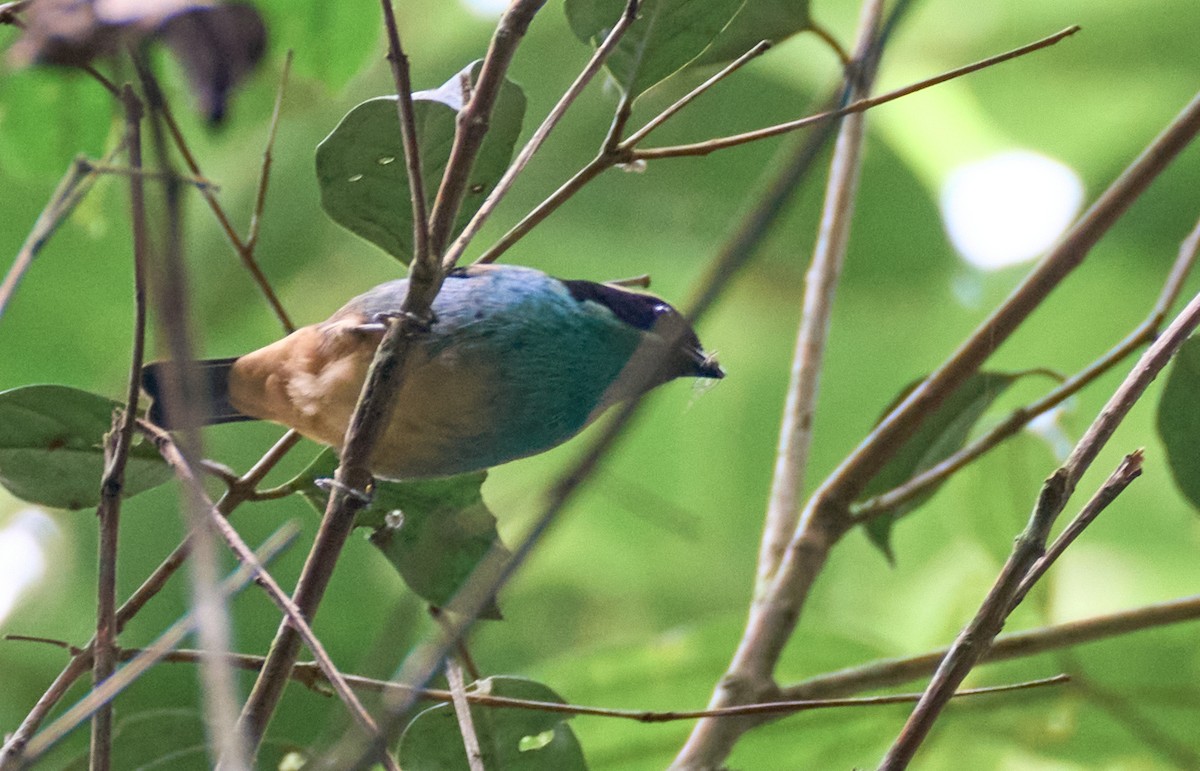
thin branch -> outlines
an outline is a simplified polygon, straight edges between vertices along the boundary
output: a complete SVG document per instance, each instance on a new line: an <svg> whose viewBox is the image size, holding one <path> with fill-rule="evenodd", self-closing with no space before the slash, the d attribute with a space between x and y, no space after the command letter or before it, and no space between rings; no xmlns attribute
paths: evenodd
<svg viewBox="0 0 1200 771"><path fill-rule="evenodd" d="M430 250L435 255L442 254L466 191L470 174L483 139L488 130L491 113L511 60L535 15L544 4L546 0L513 0L501 17L480 70L474 89L458 116L455 138L430 219Z"/></svg>
<svg viewBox="0 0 1200 771"><path fill-rule="evenodd" d="M833 708L851 708L916 703L921 693L907 693L851 698L794 699L743 705L715 710L686 710L664 711L613 708L522 699L494 695L478 690L464 690L463 697L466 703L490 708L515 709L570 715L580 715L627 720L651 724L719 717L753 716L768 719L808 711ZM424 688L418 689L397 682L346 674L345 681L362 692L385 694L393 693L408 694L415 692L419 700L453 703L455 696L452 690ZM961 690L955 693L955 697L990 695L1063 684L1070 681L1069 675L1060 675L1018 683ZM298 662L292 672L292 679L317 693L328 696L328 684L317 662ZM229 662L238 668L255 672L262 668L265 657L230 653ZM179 648L162 657L163 662L196 664L203 653ZM64 641L8 634L4 639L47 644L75 651ZM129 660L140 654L142 649L119 649L120 660Z"/></svg>
<svg viewBox="0 0 1200 771"><path fill-rule="evenodd" d="M198 615L194 609L167 629L152 646L148 647L111 677L96 687L85 697L65 712L43 731L32 738L25 747L24 758L5 758L0 769L16 768L18 761L26 766L34 764L37 759L98 709L143 675L159 660L178 645L199 626ZM263 543L257 554L260 562L269 562L290 544L299 532L295 525L285 525ZM253 579L252 569L240 564L237 569L221 583L220 590L223 597L232 596L246 587ZM213 655L207 652L201 658L202 663Z"/></svg>
<svg viewBox="0 0 1200 771"><path fill-rule="evenodd" d="M569 108L599 71L604 62L636 18L638 0L627 0L625 11L572 84L565 92L508 168L463 230L451 245L442 261L444 270L448 270L456 264L469 244L509 190L517 177L521 173Z"/></svg>
<svg viewBox="0 0 1200 771"><path fill-rule="evenodd" d="M860 171L866 116L856 113L844 119L839 130L828 179L817 241L806 277L803 310L794 351L790 382L780 429L774 473L758 561L756 598L766 598L765 589L775 577L796 524L812 436L812 425L834 298L846 252ZM747 634L709 701L710 710L770 699L776 689L772 676L775 658L770 648L756 645L750 635L757 614L780 612L778 607L754 602ZM698 722L672 765L676 768L719 766L743 729L738 721L709 719ZM879 59L876 44L884 15L883 0L869 0L863 3L848 98L863 98L870 92Z"/></svg>
<svg viewBox="0 0 1200 771"><path fill-rule="evenodd" d="M1080 30L1079 26L1072 26L1045 38L1015 49L944 73L876 97L859 99L844 107L826 114L819 114L732 136L717 138L691 144L667 147L640 149L633 151L634 159L647 160L665 158L702 156L717 151L784 134L804 128L820 121L859 113L941 83L1014 59L1055 44Z"/></svg>
<svg viewBox="0 0 1200 771"><path fill-rule="evenodd" d="M430 225L416 129L409 64L408 59L403 50L391 0L381 0L382 9L389 46L388 58L396 87L398 119L401 132L412 211L414 253L411 261L424 264L431 260L429 241Z"/></svg>
<svg viewBox="0 0 1200 771"><path fill-rule="evenodd" d="M263 159L258 182L254 208L250 220L246 236L241 242L246 253L253 255L257 246L273 159L273 151L281 115L283 99L287 86L295 53L290 48L286 53L269 125L267 139L263 152ZM247 266L261 287L265 285L264 293L283 324L286 332L294 331L294 326L276 299L272 303L273 291L252 258Z"/></svg>
<svg viewBox="0 0 1200 771"><path fill-rule="evenodd" d="M962 631L939 666L926 690L880 765L881 771L898 771L907 767L948 701L950 695L966 677L1001 630L1007 618L1028 589L1034 566L1043 556L1051 528L1074 488L1066 467L1059 469L1046 480L1025 530L1015 541L1011 554L974 618ZM1126 488L1141 472L1141 455L1137 454L1126 457L1085 508L1102 509Z"/></svg>
<svg viewBox="0 0 1200 771"><path fill-rule="evenodd" d="M82 158L77 158L70 166L59 183L50 199L39 215L17 254L0 287L0 316L2 316L23 277L36 257L56 230L62 224L99 178L98 174L87 169ZM126 147L126 140L123 136L120 141L105 157L103 164L111 164Z"/></svg>
<svg viewBox="0 0 1200 771"><path fill-rule="evenodd" d="M80 650L54 680L0 750L0 771L16 766L30 739L71 687L91 667L95 638ZM117 633L165 586L169 579L184 563L190 553L192 541L189 536L162 562L117 611ZM243 502L248 491L252 491L299 440L301 435L294 431L288 431L241 479L243 484L231 488L216 505L226 517Z"/></svg>
<svg viewBox="0 0 1200 771"><path fill-rule="evenodd" d="M255 582L262 586L270 598L283 612L313 654L325 677L358 723L369 733L377 733L378 727L346 683L342 675L298 609L285 592L265 569L229 522L207 497L200 482L169 434L147 423L141 423L139 427L154 443L165 461L170 465L176 475L204 505L215 528L241 562L252 570ZM384 756L385 768L399 771L391 757Z"/></svg>
<svg viewBox="0 0 1200 771"><path fill-rule="evenodd" d="M485 771L483 757L466 694L462 668L452 660L448 660L446 666L446 677L450 687L451 701L458 722L468 764L469 771Z"/></svg>
<svg viewBox="0 0 1200 771"><path fill-rule="evenodd" d="M770 41L764 40L758 43L660 113L620 143L624 149L633 149L651 133L673 116L705 92L740 69L747 63L765 53L772 45Z"/></svg>
<svg viewBox="0 0 1200 771"><path fill-rule="evenodd" d="M1141 347L1157 338L1167 314L1176 300L1200 252L1200 220L1181 244L1177 258L1168 274L1158 298L1149 316L1106 354L1035 402L1016 410L994 427L946 459L891 490L853 506L855 523L859 524L890 511L944 480L983 455L1003 441L1017 433L1034 418L1047 412L1087 386Z"/></svg>
<svg viewBox="0 0 1200 771"><path fill-rule="evenodd" d="M133 258L134 319L130 369L124 411L114 419L112 432L105 442L105 470L100 485L100 502L96 511L100 529L97 584L98 593L95 654L93 661L93 684L98 685L111 676L115 668L117 555L121 497L137 412L145 347L146 319L146 295L145 276L149 249L145 206L144 179L137 173L142 167L140 123L143 117L142 103L128 84L122 93L130 166L136 172L129 177ZM90 749L90 768L96 771L107 771L111 766L113 717L112 704L105 702L93 716Z"/></svg>
<svg viewBox="0 0 1200 771"><path fill-rule="evenodd" d="M1200 594L1086 619L998 636L982 658L983 663L1018 659L1175 624L1200 621ZM781 689L781 697L788 699L818 699L838 697L870 690L896 686L930 675L949 652L949 647L905 658L888 659L816 676Z"/></svg>
<svg viewBox="0 0 1200 771"><path fill-rule="evenodd" d="M270 169L271 147L274 141L277 117L289 69L290 58L285 66L276 100L276 105L268 135L256 201L256 208L251 220L250 235L245 242L241 239L227 214L211 190L207 188L199 188L218 221L219 225L286 332L293 332L296 328L258 264L255 255L257 240L256 222L261 218L261 206L265 201L265 193ZM168 104L162 99L159 104L159 111L174 144L192 174L200 178L204 176L179 127Z"/></svg>
<svg viewBox="0 0 1200 771"><path fill-rule="evenodd" d="M116 165L110 163L96 162L86 158L81 158L76 162L87 172L93 172L97 174L126 177L137 176L146 179L164 182L169 180L186 184L199 190L208 190L214 193L219 191L219 186L209 180L198 177L191 177L157 169L135 168Z"/></svg>

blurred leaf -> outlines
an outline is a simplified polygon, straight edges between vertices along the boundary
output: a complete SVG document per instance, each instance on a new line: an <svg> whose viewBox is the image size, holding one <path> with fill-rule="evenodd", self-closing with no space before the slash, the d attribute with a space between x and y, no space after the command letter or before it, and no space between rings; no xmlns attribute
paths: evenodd
<svg viewBox="0 0 1200 771"><path fill-rule="evenodd" d="M1200 337L1190 337L1175 355L1158 405L1157 418L1157 430L1166 450L1168 464L1177 487L1194 507L1200 508Z"/></svg>
<svg viewBox="0 0 1200 771"><path fill-rule="evenodd" d="M919 430L912 436L865 488L862 498L867 499L891 490L920 473L936 465L963 447L972 429L996 398L1025 373L1007 373L979 372L969 378L926 419ZM939 483L888 513L873 519L866 524L867 536L884 554L890 563L895 561L890 542L891 530L896 520L920 506L936 493ZM882 412L881 419L902 402L924 379L908 384L896 399Z"/></svg>
<svg viewBox="0 0 1200 771"><path fill-rule="evenodd" d="M763 40L776 44L793 35L810 28L811 20L808 0L746 0L740 11L712 42L689 66L700 66L724 64L739 57Z"/></svg>
<svg viewBox="0 0 1200 771"><path fill-rule="evenodd" d="M579 743L566 721L569 715L533 710L472 706L470 710L482 753L484 767L492 771L583 771L587 766ZM458 722L452 704L442 704L420 713L405 730L399 746L399 762L406 771L455 771L469 768ZM545 685L526 679L511 677L490 677L469 688L468 692L482 691L491 695L528 700L565 703L564 699Z"/></svg>
<svg viewBox="0 0 1200 771"><path fill-rule="evenodd" d="M315 78L332 90L339 89L371 62L383 61L380 4L372 0L340 0L336 2L306 4L300 13L292 0L257 0L256 5L265 18L277 51L294 50L294 70L298 75Z"/></svg>
<svg viewBox="0 0 1200 771"><path fill-rule="evenodd" d="M495 518L482 500L481 489L487 472L477 472L447 478L404 482L376 480L369 505L359 513L355 526L372 528L371 541L418 596L436 606L453 610L456 606L452 601L465 580L496 545L500 548L494 558L507 559L508 553L500 543ZM326 450L289 485L322 513L325 509L328 494L316 486L316 480L333 478L339 460L334 450ZM497 619L501 617L495 602L490 600L479 617Z"/></svg>
<svg viewBox="0 0 1200 771"><path fill-rule="evenodd" d="M80 74L34 69L6 74L0 81L0 167L7 184L15 178L33 178L44 184L50 184L65 172L80 153L101 156L114 114L114 100L100 85ZM28 229L32 219L23 226Z"/></svg>
<svg viewBox="0 0 1200 771"><path fill-rule="evenodd" d="M17 497L30 502L58 508L79 509L95 506L99 500L99 487L104 468L104 437L111 430L112 416L122 405L104 397L64 386L33 385L0 392L0 483ZM152 444L135 437L126 468L124 493L128 497L169 481L174 475Z"/></svg>
<svg viewBox="0 0 1200 771"><path fill-rule="evenodd" d="M605 65L622 91L633 99L676 72L698 56L726 26L738 11L744 0L644 0L639 7L637 17L608 58ZM565 10L571 29L579 40L597 47L620 19L626 6L626 0L567 0Z"/></svg>
<svg viewBox="0 0 1200 771"><path fill-rule="evenodd" d="M323 208L335 222L389 252L406 265L412 257L412 212L395 96L372 99L355 106L317 147L316 167ZM474 82L480 63L474 62L436 90L414 93L414 111L427 202L432 205L454 141L457 114L463 107L462 87L467 76ZM456 234L475 212L507 168L520 132L526 104L523 91L507 80L501 88L491 117L490 128L474 165L455 228Z"/></svg>
<svg viewBox="0 0 1200 771"><path fill-rule="evenodd" d="M112 768L142 771L165 771L207 767L209 760L209 749L206 743L205 721L201 711L185 709L155 709L120 716L114 728ZM61 766L61 771L86 771L90 768L88 752Z"/></svg>

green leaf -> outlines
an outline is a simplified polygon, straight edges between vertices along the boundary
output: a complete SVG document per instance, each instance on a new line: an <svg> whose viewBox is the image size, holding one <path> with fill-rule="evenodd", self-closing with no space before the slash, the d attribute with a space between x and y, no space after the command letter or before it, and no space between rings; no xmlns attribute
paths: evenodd
<svg viewBox="0 0 1200 771"><path fill-rule="evenodd" d="M1173 359L1158 406L1157 430L1166 450L1167 462L1178 489L1193 506L1200 508L1200 336L1188 338Z"/></svg>
<svg viewBox="0 0 1200 771"><path fill-rule="evenodd" d="M491 771L584 771L587 767L579 742L566 722L568 715L524 709L471 706L471 714L483 757L483 766ZM443 704L421 712L404 731L399 748L399 762L406 771L455 771L469 768L457 719L452 704ZM472 686L467 691L527 700L566 703L564 699L545 685L521 678L507 677L490 677Z"/></svg>
<svg viewBox="0 0 1200 771"><path fill-rule="evenodd" d="M335 222L378 246L407 265L412 255L412 212L395 96L374 98L355 106L317 147L316 170L323 208ZM436 90L414 93L414 114L427 203L432 206L455 136L457 115L463 106L462 86L465 77L474 81L480 64L476 61ZM506 80L499 92L486 135L474 165L453 233L459 232L480 206L507 168L522 125L526 102L522 89Z"/></svg>
<svg viewBox="0 0 1200 771"><path fill-rule="evenodd" d="M14 495L26 501L56 508L81 509L95 506L99 500L99 486L104 467L104 438L111 428L113 413L123 405L104 397L69 387L54 385L33 385L0 392L0 483ZM174 474L152 445L136 437L126 466L124 494L128 497L169 481Z"/></svg>
<svg viewBox="0 0 1200 771"><path fill-rule="evenodd" d="M289 0L256 0L255 5L266 19L272 47L279 57L286 50L294 51L294 67L296 74L318 79L330 90L340 89L366 66L381 60L383 54L378 42L381 30L379 4L370 0L342 0L338 2L314 4L298 14L296 5Z"/></svg>
<svg viewBox="0 0 1200 771"><path fill-rule="evenodd" d="M789 37L812 27L808 0L746 0L740 11L690 66L701 66L723 64L738 58L764 39L776 44Z"/></svg>
<svg viewBox="0 0 1200 771"><path fill-rule="evenodd" d="M605 65L622 91L633 99L682 68L699 55L727 25L741 7L744 0L645 0L640 4L637 17L608 58ZM595 47L601 43L623 14L627 0L567 0L565 9L570 27L578 39Z"/></svg>
<svg viewBox="0 0 1200 771"><path fill-rule="evenodd" d="M920 473L938 464L963 447L972 429L996 398L1025 373L979 372L967 379L923 424L864 489L864 500L889 491ZM890 542L891 531L896 520L926 502L941 487L939 483L888 513L870 520L866 525L867 536L884 554L890 562L895 562ZM924 379L909 384L883 413L881 419L902 402Z"/></svg>
<svg viewBox="0 0 1200 771"><path fill-rule="evenodd" d="M476 567L491 553L493 559L507 559L508 553L500 542L495 518L482 500L481 489L487 472L477 472L447 478L406 482L376 480L369 505L359 513L355 526L372 528L370 539L416 594L433 605L453 610L455 595ZM321 513L325 510L327 493L316 486L316 480L332 478L339 460L333 450L326 450L288 486L304 497ZM492 599L479 615L484 618L499 619L501 614Z"/></svg>

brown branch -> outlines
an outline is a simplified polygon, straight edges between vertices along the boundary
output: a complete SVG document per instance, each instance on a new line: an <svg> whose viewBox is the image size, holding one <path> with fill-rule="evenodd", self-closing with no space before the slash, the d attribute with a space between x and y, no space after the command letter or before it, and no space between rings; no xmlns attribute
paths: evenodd
<svg viewBox="0 0 1200 771"><path fill-rule="evenodd" d="M886 103L948 81L1028 54L1057 43L1080 30L1079 26L1073 26L1038 41L986 59L970 64L876 97L859 99L839 109L732 136L724 137L686 145L633 150L634 159L647 160L665 158L702 156L717 151L784 134L810 126L821 121L860 113Z"/></svg>
<svg viewBox="0 0 1200 771"><path fill-rule="evenodd" d="M483 757L466 693L462 667L453 660L446 660L446 675L451 694L451 701L460 731L468 764L469 771L485 771Z"/></svg>
<svg viewBox="0 0 1200 771"><path fill-rule="evenodd" d="M513 0L502 16L495 31L473 90L457 118L456 134L443 178L436 197L430 221L430 249L433 254L442 255L466 190L470 174L489 125L490 115L511 60L535 15L544 4L546 0Z"/></svg>
<svg viewBox="0 0 1200 771"><path fill-rule="evenodd" d="M720 717L754 716L766 719L817 709L867 707L917 702L921 693L906 693L854 698L828 698L784 700L744 705L716 710L685 710L663 711L613 708L512 698L467 689L462 696L469 704L492 708L519 709L569 715L580 715L627 720L650 724ZM360 691L383 694L396 693L406 694L415 693L419 700L452 703L455 697L451 690L412 687L391 681L346 674L346 682ZM1070 680L1065 674L1052 677L1004 685L959 690L954 697L991 695L1062 684ZM292 679L317 693L328 696L327 683L317 662L298 662L292 672ZM231 665L244 670L257 671L262 667L265 657L229 653L228 660ZM200 651L181 649L169 652L160 660L171 663L197 663L202 655ZM4 639L41 643L72 649L65 641L8 634ZM120 649L119 654L122 661L138 656L142 649Z"/></svg>
<svg viewBox="0 0 1200 771"><path fill-rule="evenodd" d="M758 561L756 598L767 598L766 589L775 577L796 524L812 433L812 422L834 299L848 241L861 162L866 117L860 113L845 117L839 130L829 174L817 241L807 275L802 316L796 340L789 387L781 425L772 485ZM771 699L777 691L772 675L777 653L753 639L756 615L777 612L779 607L753 602L746 636L710 699L710 710ZM708 719L699 721L673 763L675 769L719 766L746 727L741 721ZM848 98L863 98L870 92L879 60L877 42L883 18L883 0L868 0L862 6Z"/></svg>
<svg viewBox="0 0 1200 771"><path fill-rule="evenodd" d="M443 269L448 270L454 267L472 240L511 187L516 177L520 174L568 109L598 72L610 53L616 46L636 17L639 0L627 0L625 11L577 77L555 105L513 161L458 237L452 243L443 260Z"/></svg>
<svg viewBox="0 0 1200 771"><path fill-rule="evenodd" d="M143 179L137 172L129 177L133 258L134 319L130 369L124 409L119 417L114 417L112 432L105 442L105 470L100 485L100 500L96 511L100 529L97 584L97 616L92 674L94 686L111 676L115 668L117 555L121 497L140 393L141 373L144 359L146 324L146 294L145 277L149 251ZM104 702L93 716L89 758L90 768L103 771L111 768L113 713L111 702ZM140 125L143 115L142 104L128 84L122 92L125 114L126 141L131 168L136 172L142 169L142 158Z"/></svg>
<svg viewBox="0 0 1200 771"><path fill-rule="evenodd" d="M1016 540L1011 554L973 620L962 631L939 666L926 690L880 765L881 770L898 771L907 767L949 699L1001 630L1007 618L1036 579L1034 568L1042 559L1052 525L1065 506L1074 486L1066 467L1059 469L1046 481L1026 528ZM1102 510L1141 473L1141 455L1137 454L1126 457L1084 509Z"/></svg>
<svg viewBox="0 0 1200 771"><path fill-rule="evenodd" d="M246 236L241 242L244 246L244 251L252 257L246 265L283 325L286 332L294 331L294 327L275 296L272 289L253 258L258 242L262 217L265 207L268 184L273 163L273 151L281 115L283 98L289 78L294 57L294 53L290 48L286 53L270 121L257 188L254 208L252 212Z"/></svg>
<svg viewBox="0 0 1200 771"><path fill-rule="evenodd" d="M142 651L115 674L96 687L85 697L66 711L43 731L32 738L24 747L24 755L5 756L0 762L2 771L33 765L39 757L90 716L103 704L108 702L145 673L158 661L199 626L198 613L193 609L165 631L154 644ZM269 562L291 543L299 531L294 525L286 525L264 542L258 553L259 562ZM240 566L222 582L220 588L222 596L232 596L246 587L253 579L252 571L244 565ZM213 657L209 651L200 656L201 663Z"/></svg>
<svg viewBox="0 0 1200 771"><path fill-rule="evenodd" d="M1167 314L1176 300L1200 252L1200 220L1181 244L1178 255L1149 316L1106 354L1035 402L1016 410L994 427L946 459L893 489L853 506L855 523L859 524L890 511L944 480L983 455L1006 439L1016 434L1034 418L1047 412L1094 381L1141 347L1157 338Z"/></svg>
<svg viewBox="0 0 1200 771"><path fill-rule="evenodd" d="M389 46L388 58L396 87L398 116L410 193L413 225L413 251L412 262L426 264L431 260L429 240L430 225L422 172L413 103L409 63L402 46L391 0L380 0Z"/></svg>
<svg viewBox="0 0 1200 771"><path fill-rule="evenodd" d="M1012 660L1184 622L1200 621L1200 594L1161 603L1154 604L1096 617L999 636L981 658L985 663ZM814 677L782 688L781 696L788 699L816 699L837 697L875 689L896 686L930 675L949 652L949 647L910 657L883 660Z"/></svg>

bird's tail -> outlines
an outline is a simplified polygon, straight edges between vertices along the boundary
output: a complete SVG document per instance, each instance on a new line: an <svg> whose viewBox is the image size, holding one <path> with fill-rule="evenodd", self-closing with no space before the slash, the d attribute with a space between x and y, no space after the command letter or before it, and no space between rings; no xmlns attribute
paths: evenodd
<svg viewBox="0 0 1200 771"><path fill-rule="evenodd" d="M143 369L142 387L152 400L148 416L151 421L167 429L176 429L254 419L237 410L229 401L229 374L236 357L182 363L167 361L147 364Z"/></svg>

